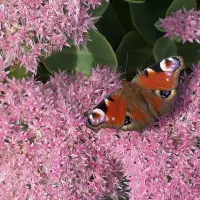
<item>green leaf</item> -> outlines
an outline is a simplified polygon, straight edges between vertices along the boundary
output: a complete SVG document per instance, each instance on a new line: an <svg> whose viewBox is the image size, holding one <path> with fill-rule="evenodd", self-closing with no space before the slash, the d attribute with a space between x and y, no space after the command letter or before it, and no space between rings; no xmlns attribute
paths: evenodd
<svg viewBox="0 0 200 200"><path fill-rule="evenodd" d="M13 77L17 79L22 79L28 77L26 76L30 76L33 74L30 72L27 73L26 68L24 67L15 66L11 68L9 73L8 76L9 78L13 78Z"/></svg>
<svg viewBox="0 0 200 200"><path fill-rule="evenodd" d="M117 3L116 2L115 0L114 3L109 5L108 9L106 11L102 17L98 22L96 25L97 29L105 36L111 45L114 50L117 48L121 40L126 32L120 19L113 4ZM123 12L123 8L124 8L122 5L121 9ZM125 3L123 4L128 4L126 3ZM119 1L118 2L119 4Z"/></svg>
<svg viewBox="0 0 200 200"><path fill-rule="evenodd" d="M127 80L131 80L135 75L136 74L138 69L139 69L148 63L152 56L152 47L148 44L147 44L139 33L135 31L130 31L132 32L127 33L124 37L116 52L117 57L118 59L119 67L119 71L120 71L125 74Z"/></svg>
<svg viewBox="0 0 200 200"><path fill-rule="evenodd" d="M158 31L159 30L161 32L167 32L160 26L161 24L159 19L154 25Z"/></svg>
<svg viewBox="0 0 200 200"><path fill-rule="evenodd" d="M167 16L171 15L171 13L176 11L180 9L186 8L186 10L188 10L193 9L191 8L197 9L197 4L196 0L174 0L169 7L166 13Z"/></svg>
<svg viewBox="0 0 200 200"><path fill-rule="evenodd" d="M136 30L135 29L135 27L133 25L130 12L129 4L127 2L120 0L116 1L112 1L112 3L111 4L121 24L125 31L126 31L125 34L130 31ZM112 26L111 28L113 28Z"/></svg>
<svg viewBox="0 0 200 200"><path fill-rule="evenodd" d="M200 59L200 45L195 43L194 44L192 43L187 42L183 44L181 43L176 43L175 45L175 41L171 41L170 39L166 38L161 38L156 41L153 51L154 55L156 61L159 61L167 57L177 55L182 56L186 65L186 66L190 66L194 63L198 62Z"/></svg>
<svg viewBox="0 0 200 200"><path fill-rule="evenodd" d="M192 43L187 42L183 44L180 44L182 43L177 44L178 51L178 55L182 56L184 59L186 66L190 66L194 63L198 62L200 59L200 45L195 43L194 44Z"/></svg>
<svg viewBox="0 0 200 200"><path fill-rule="evenodd" d="M175 42L171 40L168 38L159 38L155 43L153 50L154 57L157 62L160 61L165 58L172 56L176 56L177 54L177 48Z"/></svg>
<svg viewBox="0 0 200 200"><path fill-rule="evenodd" d="M130 3L144 3L146 1L144 0L123 0Z"/></svg>
<svg viewBox="0 0 200 200"><path fill-rule="evenodd" d="M67 47L64 47L62 51L53 54L49 57L45 59L42 61L44 65L50 73L53 73L59 70L65 70L69 72L71 72L76 71L85 73L87 75L91 75L92 69L92 67L94 67L98 65L98 64L102 65L106 65L110 66L113 70L117 70L117 60L112 48L103 35L93 30L89 30L89 36L90 40L89 40L86 48L80 47L80 49L77 49L77 47L73 46L71 48Z"/></svg>
<svg viewBox="0 0 200 200"><path fill-rule="evenodd" d="M52 74L51 74L43 64L44 63L40 62L38 67L37 70L37 75L36 76L37 80L38 80L45 83L46 82L47 82Z"/></svg>
<svg viewBox="0 0 200 200"><path fill-rule="evenodd" d="M131 12L132 21L135 27L140 34L144 37L145 41L152 45L153 45L157 38L161 37L161 33L156 29L154 25L159 18L163 18L168 7L172 1L173 0L163 0L165 1L157 0L147 0L149 1L145 1L145 3L141 4L137 4L129 3L130 8Z"/></svg>
<svg viewBox="0 0 200 200"><path fill-rule="evenodd" d="M108 7L109 3L107 2L102 2L100 6L95 9L91 9L89 12L91 13L93 17L98 17L95 21L96 24L97 22L106 10Z"/></svg>

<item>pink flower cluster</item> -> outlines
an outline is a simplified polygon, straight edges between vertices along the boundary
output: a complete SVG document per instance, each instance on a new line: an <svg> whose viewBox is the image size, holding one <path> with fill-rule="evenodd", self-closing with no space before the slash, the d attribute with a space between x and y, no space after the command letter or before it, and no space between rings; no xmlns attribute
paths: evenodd
<svg viewBox="0 0 200 200"><path fill-rule="evenodd" d="M172 15L167 17L164 19L160 19L161 25L160 25L166 32L165 37L168 37L172 39L177 38L182 39L183 43L184 43L187 41L193 43L193 41L197 41L195 42L200 43L200 39L199 41L200 35L200 11L196 11L193 9L192 9L189 11L185 10L179 10L174 13L172 13Z"/></svg>
<svg viewBox="0 0 200 200"><path fill-rule="evenodd" d="M184 80L180 88L180 93L173 110L169 115L161 118L158 123L144 131L141 135L134 132L126 133L118 133L121 138L117 141L110 140L110 136L100 133L105 138L101 139L106 141L105 137L108 137L107 141L111 141L107 148L112 144L112 156L121 162L124 174L129 181L129 185L130 191L129 196L131 200L137 199L142 200L147 200L151 199L156 200L164 199L189 200L198 200L200 196L200 64L193 66L193 74L185 75Z"/></svg>
<svg viewBox="0 0 200 200"><path fill-rule="evenodd" d="M169 115L160 119L158 123L145 130L142 135L135 132L126 132L110 129L103 129L96 133L85 127L85 112L92 109L102 98L120 87L119 74L112 73L106 68L94 70L92 77L88 78L82 74L78 74L76 79L63 73L56 74L50 81L45 84L38 82L32 79L19 81L6 79L6 73L0 72L0 92L1 97L0 108L0 199L54 199L99 200L108 195L113 199L118 199L120 188L119 181L124 175L128 181L130 193L128 193L130 200L136 199L141 200L157 199L196 200L200 197L200 103L200 63L194 66L194 73L186 76L180 88L180 94L174 109Z"/></svg>
<svg viewBox="0 0 200 200"><path fill-rule="evenodd" d="M118 180L121 176L120 170L120 166L109 154L109 152L98 144L98 138L89 130L85 126L85 111L89 109L93 104L98 102L100 97L115 90L120 86L119 79L119 74L110 74L109 68L93 71L93 76L89 79L85 76L81 74L77 74L77 80L63 73L57 74L48 83L43 84L32 79L19 81L5 79L6 74L1 72L0 81L0 90L1 94L0 109L0 195L0 199L63 199L78 200L100 199L105 195L110 195L117 196L117 190ZM109 88L105 84L109 83Z"/></svg>
<svg viewBox="0 0 200 200"><path fill-rule="evenodd" d="M35 73L37 69L37 66L40 56L49 56L54 51L60 50L65 46L69 46L69 39L71 39L77 46L86 44L88 28L94 28L93 19L89 13L89 9L94 8L101 4L101 0L53 0L49 1L43 0L10 0L1 2L0 7L0 70L2 70L9 66L17 65L25 66L29 70Z"/></svg>

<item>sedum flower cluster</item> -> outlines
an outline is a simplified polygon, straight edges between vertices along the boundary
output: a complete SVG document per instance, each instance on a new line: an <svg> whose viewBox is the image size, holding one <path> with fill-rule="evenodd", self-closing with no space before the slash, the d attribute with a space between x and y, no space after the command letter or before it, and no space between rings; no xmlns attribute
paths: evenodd
<svg viewBox="0 0 200 200"><path fill-rule="evenodd" d="M93 72L93 76L89 79L85 76L78 74L76 80L71 76L61 73L55 75L55 77L45 84L38 82L33 79L17 81L8 79L5 73L1 73L0 80L0 94L1 94L0 107L0 199L79 199L84 200L92 199L96 200L112 193L113 196L117 196L117 190L118 180L121 176L120 167L105 148L99 144L97 136L85 127L85 111L89 109L91 105L100 100L99 98L117 89L119 74L112 74L108 77L109 70L106 68L101 70L98 69ZM110 88L105 88L106 84L102 85L102 81L109 84Z"/></svg>
<svg viewBox="0 0 200 200"><path fill-rule="evenodd" d="M189 11L180 9L164 19L160 19L161 25L160 25L166 32L165 37L168 37L172 39L176 38L180 39L181 38L183 43L185 43L187 41L191 42L192 44L195 40L195 42L200 43L200 39L199 41L200 35L200 11L196 11L193 9L192 9Z"/></svg>
<svg viewBox="0 0 200 200"><path fill-rule="evenodd" d="M198 199L200 195L200 108L200 64L196 64L192 74L186 75L180 89L180 93L173 110L168 116L163 117L154 125L148 128L141 134L134 131L130 132L125 132L112 129L103 129L96 133L85 127L86 111L90 110L103 98L120 87L119 74L112 73L106 68L93 70L93 76L89 78L79 73L76 78L59 72L45 84L32 79L26 80L11 80L7 78L5 73L1 73L1 78L0 90L1 94L0 111L0 199L79 199L83 200L100 199L107 196L118 199L120 188L120 180L125 176L128 181L128 194L130 199L181 199Z"/></svg>
<svg viewBox="0 0 200 200"><path fill-rule="evenodd" d="M85 46L87 39L87 33L90 28L94 28L93 21L94 21L90 13L91 9L94 9L101 4L101 0L53 0L49 1L45 0L6 0L0 2L0 71L10 66L25 66L27 70L29 70L35 73L37 69L38 62L41 56L49 56L54 51L60 50L65 46L70 46L70 41L73 41L77 46L81 45Z"/></svg>

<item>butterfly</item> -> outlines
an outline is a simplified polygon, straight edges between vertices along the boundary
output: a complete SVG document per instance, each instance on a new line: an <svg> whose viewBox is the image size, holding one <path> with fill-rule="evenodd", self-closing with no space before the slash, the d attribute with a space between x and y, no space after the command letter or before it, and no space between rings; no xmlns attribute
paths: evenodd
<svg viewBox="0 0 200 200"><path fill-rule="evenodd" d="M134 77L131 82L123 81L122 86L120 89L109 95L104 99L96 106L95 106L91 112L88 116L86 122L86 126L96 132L98 132L102 128L113 128L125 131L129 131L134 130L140 132L148 125L152 123L156 119L160 116L165 114L172 108L177 92L179 80L180 72L185 68L183 58L178 56L173 56L164 59L160 62L148 67L143 71Z"/></svg>

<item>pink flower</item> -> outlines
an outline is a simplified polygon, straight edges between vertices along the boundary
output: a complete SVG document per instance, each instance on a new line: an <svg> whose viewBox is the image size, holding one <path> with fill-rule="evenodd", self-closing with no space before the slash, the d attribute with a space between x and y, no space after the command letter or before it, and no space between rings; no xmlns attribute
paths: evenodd
<svg viewBox="0 0 200 200"><path fill-rule="evenodd" d="M120 87L119 74L111 73L108 68L93 70L93 77L89 78L81 74L77 74L77 81L71 76L62 73L56 74L48 83L43 84L32 79L19 81L7 79L5 80L6 74L1 72L0 89L1 93L0 112L0 199L24 199L28 198L33 199L91 199L100 199L107 195L112 195L116 200L118 191L117 192L118 181L121 176L119 172L120 166L113 159L104 148L98 145L98 138L89 130L85 126L85 119L84 112L94 105L95 101L99 101L100 97L117 89Z"/></svg>
<svg viewBox="0 0 200 200"><path fill-rule="evenodd" d="M172 199L183 200L198 199L200 195L200 158L200 149L199 145L200 137L200 63L193 67L193 73L184 77L184 81L181 85L179 97L174 108L169 115L161 118L157 124L148 128L141 134L134 131L126 132L110 129L101 129L97 134L85 127L85 112L89 110L108 94L118 89L120 85L119 74L111 73L108 68L94 70L92 77L88 78L80 73L75 78L60 72L45 85L32 79L20 81L5 79L7 73L0 73L0 89L1 93L0 114L0 199L69 199L98 200L108 195L114 199L119 199L119 190L123 190L123 186L119 182L125 175L127 180L129 192L123 191L128 194L130 199Z"/></svg>
<svg viewBox="0 0 200 200"><path fill-rule="evenodd" d="M124 174L129 181L129 187L130 191L129 196L130 200L137 199L147 200L150 198L155 200L164 199L173 199L180 200L184 199L189 200L194 199L198 199L200 195L200 141L200 64L198 64L193 66L193 73L189 75L184 75L184 80L180 88L180 93L172 112L167 116L160 118L159 123L146 129L142 135L135 132L126 133L118 132L120 139L116 140L109 135L115 131L101 131L101 145L104 141L109 141L108 145L106 142L103 144L111 151L111 155L122 163L122 167Z"/></svg>
<svg viewBox="0 0 200 200"><path fill-rule="evenodd" d="M12 0L8 1L3 1L0 6L0 21L1 25L0 32L0 71L11 65L12 66L16 64L25 66L29 70L35 73L36 71L38 62L41 56L49 56L54 51L60 51L64 46L68 46L69 39L72 39L76 46L82 45L85 46L87 38L87 33L90 28L94 28L93 19L89 13L90 7L94 8L101 4L101 0L86 0L82 1L78 0L63 0L65 1L57 0L48 1L30 0Z"/></svg>
<svg viewBox="0 0 200 200"><path fill-rule="evenodd" d="M196 11L193 9L192 9L189 11L185 10L179 10L164 19L160 19L161 25L160 25L166 32L165 37L168 37L172 39L177 38L181 38L184 44L187 41L193 43L193 41L197 41L195 42L200 43L199 36L200 38L200 11Z"/></svg>

